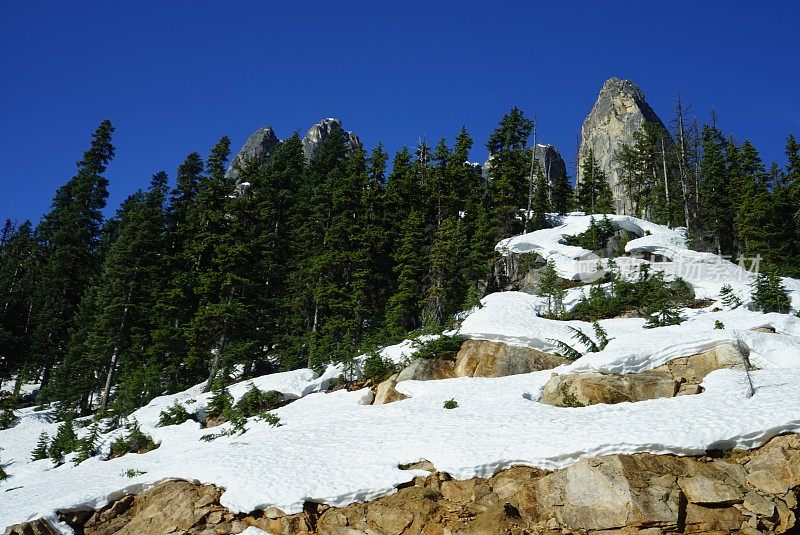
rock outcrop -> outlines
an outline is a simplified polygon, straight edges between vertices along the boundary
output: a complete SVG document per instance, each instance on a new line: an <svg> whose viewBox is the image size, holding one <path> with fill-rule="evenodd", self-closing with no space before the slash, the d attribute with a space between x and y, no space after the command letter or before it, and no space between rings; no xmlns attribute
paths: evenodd
<svg viewBox="0 0 800 535"><path fill-rule="evenodd" d="M85 535L168 533L199 535L241 533L250 525L274 534L366 535L523 534L535 535L572 533L664 535L668 533L721 534L795 533L800 512L800 434L776 437L758 450L730 452L724 455L693 457L645 454L613 455L583 460L561 470L550 472L534 468L518 467L505 470L487 479L454 480L425 461L408 467L433 471L428 477L418 477L390 496L337 509L307 502L302 513L287 516L275 509L247 514L234 514L219 505L220 489L177 481L164 482L136 496L126 496L97 511L63 513L60 518ZM43 520L6 528L6 535L57 533Z"/></svg>
<svg viewBox="0 0 800 535"><path fill-rule="evenodd" d="M530 348L513 346L505 343L482 340L466 340L462 345L456 357L454 373L456 377L499 377L545 370L554 368L566 362L563 358Z"/></svg>
<svg viewBox="0 0 800 535"><path fill-rule="evenodd" d="M409 380L433 380L457 377L500 377L510 375L528 373L554 368L566 362L563 358L533 349L514 346L500 342L481 340L465 340L461 346L454 361L446 359L415 359L401 371L377 385L373 404L378 405L405 399L407 397L394 389L398 382Z"/></svg>
<svg viewBox="0 0 800 535"><path fill-rule="evenodd" d="M548 185L552 185L555 181L566 179L567 175L566 165L559 151L554 145L546 144L537 144L535 148L535 159L540 170L547 180ZM551 192L548 189L548 194Z"/></svg>
<svg viewBox="0 0 800 535"><path fill-rule="evenodd" d="M632 145L634 141L634 135L645 122L656 123L666 130L662 121L646 101L643 93L639 87L631 81L612 78L605 82L593 107L583 124L579 153L581 161L591 152L606 175L612 192L616 214L631 214L631 204L625 195L622 185L622 179L616 159L619 151L624 144ZM578 188L583 179L580 166L576 183Z"/></svg>
<svg viewBox="0 0 800 535"><path fill-rule="evenodd" d="M347 146L351 150L362 144L360 140L356 134L352 132L343 130L341 119L335 118L325 118L310 128L302 140L304 156L306 161L310 161L317 153L323 141L334 131L342 131L344 135Z"/></svg>
<svg viewBox="0 0 800 535"><path fill-rule="evenodd" d="M519 291L536 295L541 274L546 266L545 258L535 253L508 253L496 260L493 267L493 274L486 291L488 293L503 291Z"/></svg>
<svg viewBox="0 0 800 535"><path fill-rule="evenodd" d="M226 177L236 181L237 187L240 183L240 179L241 171L245 165L252 163L263 162L269 155L279 140L273 130L270 126L266 126L252 133L245 143L233 159L226 173Z"/></svg>
<svg viewBox="0 0 800 535"><path fill-rule="evenodd" d="M674 359L663 365L648 371L634 374L613 374L589 372L553 376L544 386L540 402L546 404L562 407L594 405L603 403L610 404L641 401L651 399L673 397L678 395L695 394L701 392L701 384L706 375L717 369L730 368L743 365L743 356L733 344L723 344L700 354Z"/></svg>

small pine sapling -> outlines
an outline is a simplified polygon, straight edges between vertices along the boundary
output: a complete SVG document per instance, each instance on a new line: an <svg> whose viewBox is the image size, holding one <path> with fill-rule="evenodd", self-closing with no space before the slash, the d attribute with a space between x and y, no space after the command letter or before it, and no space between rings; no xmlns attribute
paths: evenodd
<svg viewBox="0 0 800 535"><path fill-rule="evenodd" d="M77 449L77 455L74 461L76 466L77 465L98 453L97 446L99 435L99 426L95 421L88 430L88 434L83 438L78 440Z"/></svg>
<svg viewBox="0 0 800 535"><path fill-rule="evenodd" d="M42 432L39 436L38 441L36 446L32 452L31 457L31 461L35 461L45 459L48 457L49 443L50 442L48 433L46 431L42 431Z"/></svg>
<svg viewBox="0 0 800 535"><path fill-rule="evenodd" d="M280 421L280 417L270 412L266 411L256 415L258 419L263 421L272 427L278 427L281 425Z"/></svg>
<svg viewBox="0 0 800 535"><path fill-rule="evenodd" d="M445 401L443 405L444 409L454 409L458 407L459 406L457 402L454 398Z"/></svg>
<svg viewBox="0 0 800 535"><path fill-rule="evenodd" d="M225 386L221 378L217 378L214 382L212 389L212 394L206 408L206 418L218 418L229 412L233 405L233 398Z"/></svg>
<svg viewBox="0 0 800 535"><path fill-rule="evenodd" d="M719 330L724 330L725 328L725 326L723 322L719 320L715 320L714 329Z"/></svg>
<svg viewBox="0 0 800 535"><path fill-rule="evenodd" d="M732 286L729 284L724 284L721 288L719 293L719 297L722 304L727 307L731 309L738 308L742 304L741 300L738 295L734 293Z"/></svg>
<svg viewBox="0 0 800 535"><path fill-rule="evenodd" d="M77 437L73 425L72 419L68 417L59 427L53 440L48 449L48 454L54 464L58 465L63 463L63 459L65 455L75 451L77 444Z"/></svg>
<svg viewBox="0 0 800 535"><path fill-rule="evenodd" d="M186 421L191 418L190 414L186 411L185 407L176 400L173 404L166 409L160 412L158 426L163 427L173 425L178 425Z"/></svg>

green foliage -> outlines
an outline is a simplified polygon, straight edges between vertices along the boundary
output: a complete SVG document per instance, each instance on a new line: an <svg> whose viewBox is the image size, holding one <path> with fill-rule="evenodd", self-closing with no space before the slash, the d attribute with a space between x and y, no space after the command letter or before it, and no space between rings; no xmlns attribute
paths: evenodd
<svg viewBox="0 0 800 535"><path fill-rule="evenodd" d="M158 426L163 427L173 425L179 425L187 420L192 419L192 415L187 412L184 406L176 400L173 404L166 409L160 412Z"/></svg>
<svg viewBox="0 0 800 535"><path fill-rule="evenodd" d="M444 410L445 409L454 409L458 407L459 406L456 400L452 398L450 399L445 401L443 405Z"/></svg>
<svg viewBox="0 0 800 535"><path fill-rule="evenodd" d="M609 286L604 286L599 282L592 285L589 290L589 295L582 298L571 313L571 318L592 321L599 319L616 317L627 311L635 311L643 316L660 315L659 323L663 321L665 325L670 321L677 321L680 315L675 316L675 312L679 307L690 304L694 298L694 291L686 281L680 278L670 281L665 280L663 272L650 273L647 264L643 264L637 279L628 280L613 274Z"/></svg>
<svg viewBox="0 0 800 535"><path fill-rule="evenodd" d="M206 409L206 419L218 418L224 416L230 412L233 407L233 398L224 385L222 378L220 377L215 380L212 390L212 394L208 402Z"/></svg>
<svg viewBox="0 0 800 535"><path fill-rule="evenodd" d="M452 336L441 336L431 340L422 343L420 347L413 355L414 358L431 359L433 358L453 360L460 349L466 338L457 334Z"/></svg>
<svg viewBox="0 0 800 535"><path fill-rule="evenodd" d="M572 236L568 236L564 239L566 244L581 247L597 253L602 252L607 246L609 241L614 235L617 232L605 214L598 224L593 216L590 219L590 224L588 229L582 233Z"/></svg>
<svg viewBox="0 0 800 535"><path fill-rule="evenodd" d="M377 383L386 379L397 371L397 366L390 360L381 356L379 352L375 351L366 357L363 364L362 371L364 378L367 379L372 380Z"/></svg>
<svg viewBox="0 0 800 535"><path fill-rule="evenodd" d="M724 284L721 288L719 294L719 298L723 305L732 309L738 308L742 304L741 300L738 295L735 294L731 285L729 284Z"/></svg>
<svg viewBox="0 0 800 535"><path fill-rule="evenodd" d="M74 462L77 465L98 453L99 426L97 421L90 426L86 436L78 440L77 447L77 455Z"/></svg>
<svg viewBox="0 0 800 535"><path fill-rule="evenodd" d="M112 458L122 456L129 453L144 453L158 448L158 444L156 444L150 436L142 432L138 424L135 420L127 425L126 434L119 437L111 443L110 450L110 455Z"/></svg>
<svg viewBox="0 0 800 535"><path fill-rule="evenodd" d="M604 328L596 321L593 321L592 326L597 341L594 340L580 329L570 326L566 326L572 333L572 338L587 348L587 352L598 352L603 350L610 340ZM568 360L575 360L583 356L580 352L565 342L555 339L548 339L548 341L554 344L558 349L557 354Z"/></svg>
<svg viewBox="0 0 800 535"><path fill-rule="evenodd" d="M588 214L603 214L614 213L613 200L607 177L600 167L591 150L590 149L581 162L581 179L577 186L575 195L578 208Z"/></svg>
<svg viewBox="0 0 800 535"><path fill-rule="evenodd" d="M0 411L0 430L7 429L11 428L17 423L18 419L15 414L13 409L10 404Z"/></svg>
<svg viewBox="0 0 800 535"><path fill-rule="evenodd" d="M270 411L285 405L283 394L274 390L264 392L251 383L248 389L236 404L232 413L238 413L245 418L253 417L265 411Z"/></svg>
<svg viewBox="0 0 800 535"><path fill-rule="evenodd" d="M281 425L280 421L280 417L270 412L263 412L259 414L258 413L257 418L263 421L272 427L277 427Z"/></svg>
<svg viewBox="0 0 800 535"><path fill-rule="evenodd" d="M546 316L556 318L561 316L564 310L563 304L563 300L566 294L562 281L556 272L555 263L552 259L549 259L540 276L538 288L539 294L547 297L547 309Z"/></svg>
<svg viewBox="0 0 800 535"><path fill-rule="evenodd" d="M49 446L48 451L48 455L55 465L63 463L64 456L75 451L78 445L78 440L73 425L73 420L68 417L58 428L55 436Z"/></svg>
<svg viewBox="0 0 800 535"><path fill-rule="evenodd" d="M136 477L140 475L143 475L147 472L143 471L134 469L127 469L123 474L124 476L128 478L132 478Z"/></svg>
<svg viewBox="0 0 800 535"><path fill-rule="evenodd" d="M790 311L791 303L788 293L780 277L772 272L768 273L761 272L757 274L751 285L751 296L753 300L754 309L767 313L768 312L788 313Z"/></svg>
<svg viewBox="0 0 800 535"><path fill-rule="evenodd" d="M49 446L49 442L50 442L48 433L46 431L42 431L42 432L39 436L38 441L36 446L32 452L31 457L31 461L35 461L44 459L48 457Z"/></svg>
<svg viewBox="0 0 800 535"><path fill-rule="evenodd" d="M562 401L561 399L562 406L566 407L575 408L583 407L586 405L577 400L575 395L568 391L566 384L561 384L560 391L562 395Z"/></svg>
<svg viewBox="0 0 800 535"><path fill-rule="evenodd" d="M719 320L715 320L714 329L719 330L724 330L725 328L725 326L723 322Z"/></svg>

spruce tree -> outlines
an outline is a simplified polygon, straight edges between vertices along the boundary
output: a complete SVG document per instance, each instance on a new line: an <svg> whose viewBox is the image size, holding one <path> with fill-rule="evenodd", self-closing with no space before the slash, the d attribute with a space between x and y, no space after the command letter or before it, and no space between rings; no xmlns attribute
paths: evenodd
<svg viewBox="0 0 800 535"><path fill-rule="evenodd" d="M547 308L546 317L560 317L563 311L563 302L566 292L563 287L562 282L556 271L555 262L551 259L549 259L541 273L538 286L538 294L547 298Z"/></svg>
<svg viewBox="0 0 800 535"><path fill-rule="evenodd" d="M790 311L791 303L788 293L780 277L773 272L759 272L751 284L752 291L751 294L754 309L766 313L770 312L787 313Z"/></svg>
<svg viewBox="0 0 800 535"><path fill-rule="evenodd" d="M115 153L111 140L114 129L110 121L105 120L95 131L90 147L79 162L77 174L56 192L50 212L44 216L37 228L36 235L44 254L37 285L34 290L33 311L32 353L42 371L42 386L49 382L53 368L64 356L76 311L83 294L97 273L99 265L97 254L103 217L102 210L106 205L108 180L102 175Z"/></svg>
<svg viewBox="0 0 800 535"><path fill-rule="evenodd" d="M54 437L48 449L48 455L53 462L58 465L63 463L64 455L74 452L77 445L77 437L74 430L72 419L68 417L58 428Z"/></svg>
<svg viewBox="0 0 800 535"><path fill-rule="evenodd" d="M76 449L77 453L74 463L77 465L95 455L98 453L97 448L97 444L99 437L99 425L95 422L90 427L86 436L78 440Z"/></svg>
<svg viewBox="0 0 800 535"><path fill-rule="evenodd" d="M720 300L724 306L732 309L736 308L742 304L741 300L738 295L735 294L731 285L729 284L724 284L721 288L719 294Z"/></svg>
<svg viewBox="0 0 800 535"><path fill-rule="evenodd" d="M607 179L606 174L602 171L590 148L587 154L581 162L582 180L578 187L575 195L578 208L588 214L603 214L614 213L613 199Z"/></svg>
<svg viewBox="0 0 800 535"><path fill-rule="evenodd" d="M401 235L398 243L393 252L394 268L397 278L397 288L388 301L386 316L387 331L396 337L421 326L420 305L422 291L422 278L425 272L425 258L422 246L424 238L424 222L422 217L417 211L412 211L408 216L401 230Z"/></svg>
<svg viewBox="0 0 800 535"><path fill-rule="evenodd" d="M36 285L36 263L38 259L38 248L33 236L31 223L27 220L17 227L7 220L2 232L0 250L0 383L16 374L16 379L11 396L13 403L18 398L22 382L32 375L30 349L33 292Z"/></svg>
<svg viewBox="0 0 800 535"><path fill-rule="evenodd" d="M699 195L700 199L699 212L702 231L697 237L697 244L702 248L707 248L720 255L733 254L733 240L734 232L730 182L727 169L724 148L725 144L721 132L714 126L705 125L702 131L702 159L700 163L700 186Z"/></svg>
<svg viewBox="0 0 800 535"><path fill-rule="evenodd" d="M489 190L498 239L502 239L517 233L522 229L522 223L519 217L520 209L526 207L530 156L525 147L533 127L533 122L518 108L514 106L501 120L497 127L491 134L487 143L489 154Z"/></svg>
<svg viewBox="0 0 800 535"><path fill-rule="evenodd" d="M49 444L49 436L46 431L42 431L39 436L37 444L31 454L31 461L35 461L44 459L48 458Z"/></svg>

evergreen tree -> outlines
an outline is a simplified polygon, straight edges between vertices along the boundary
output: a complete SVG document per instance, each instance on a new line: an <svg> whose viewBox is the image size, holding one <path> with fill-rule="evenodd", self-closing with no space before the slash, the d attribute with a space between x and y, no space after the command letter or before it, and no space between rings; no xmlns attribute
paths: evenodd
<svg viewBox="0 0 800 535"><path fill-rule="evenodd" d="M32 352L42 371L42 386L49 382L53 367L63 358L77 308L84 292L98 271L99 263L96 255L99 243L103 209L106 205L108 180L102 175L115 153L111 140L114 129L109 120L102 122L93 135L92 143L78 164L78 173L56 192L51 209L37 227L36 236L45 253L33 300Z"/></svg>
<svg viewBox="0 0 800 535"><path fill-rule="evenodd" d="M74 430L72 418L67 418L58 428L54 437L48 449L48 455L53 462L57 465L63 463L64 455L74 452L77 445L77 437Z"/></svg>
<svg viewBox="0 0 800 535"><path fill-rule="evenodd" d="M196 152L190 154L178 168L175 187L170 193L165 215L166 226L165 237L166 249L163 256L164 268L164 278L156 292L155 304L152 313L154 326L150 333L151 345L147 348L148 360L160 362L160 375L167 388L172 391L195 384L200 377L195 370L187 371L186 360L188 349L185 327L197 309L197 300L194 290L194 276L198 266L196 260L186 251L194 233L189 216L195 204L204 167L201 156Z"/></svg>
<svg viewBox="0 0 800 535"><path fill-rule="evenodd" d="M576 201L578 208L588 214L603 214L614 213L613 200L606 176L602 170L590 149L581 163L582 175L582 180L577 189L576 194Z"/></svg>
<svg viewBox="0 0 800 535"><path fill-rule="evenodd" d="M741 300L738 295L735 294L730 284L724 284L721 288L719 293L720 299L723 305L731 309L735 309L742 304Z"/></svg>
<svg viewBox="0 0 800 535"><path fill-rule="evenodd" d="M49 444L49 436L46 431L42 431L42 432L39 436L38 441L36 446L32 452L31 457L31 461L35 461L44 459L48 458Z"/></svg>
<svg viewBox="0 0 800 535"><path fill-rule="evenodd" d="M281 368L287 370L307 366L307 359L298 340L305 327L305 320L295 309L293 296L290 287L292 271L298 267L293 255L298 252L294 249L293 223L290 219L295 212L295 202L301 202L302 196L298 194L298 188L303 179L305 164L301 139L296 133L274 148L270 157L260 169L258 175L248 179L253 185L253 199L258 220L256 242L258 276L253 279L261 286L260 298L255 307L254 314L258 326L257 339L261 347L266 347L268 353L279 360ZM300 249L299 254L305 256L307 251ZM300 225L303 221L295 220L294 225Z"/></svg>
<svg viewBox="0 0 800 535"><path fill-rule="evenodd" d="M422 247L424 236L424 224L422 216L417 211L412 211L407 218L401 230L400 240L393 252L394 268L397 278L396 290L390 298L387 305L386 320L387 329L391 335L398 336L420 327L420 297L422 293L422 278L425 272L425 259Z"/></svg>
<svg viewBox="0 0 800 535"><path fill-rule="evenodd" d="M533 127L533 122L527 118L521 110L514 106L501 120L497 127L491 134L487 143L489 154L489 190L497 232L497 238L501 239L517 233L522 229L522 223L519 217L520 209L526 206L527 200L530 160L529 154L525 147Z"/></svg>
<svg viewBox="0 0 800 535"><path fill-rule="evenodd" d="M32 373L29 350L30 346L32 297L35 284L38 249L33 236L30 222L26 221L17 227L7 220L0 237L0 383L16 373L16 380L12 394L12 403L18 398L21 385Z"/></svg>
<svg viewBox="0 0 800 535"><path fill-rule="evenodd" d="M78 440L77 441L77 455L74 461L76 466L77 465L95 455L98 453L97 444L99 437L99 425L95 422L90 427L86 436Z"/></svg>
<svg viewBox="0 0 800 535"><path fill-rule="evenodd" d="M770 312L787 313L790 311L791 303L788 293L780 277L776 274L772 272L759 272L751 284L752 291L751 294L754 309L766 313Z"/></svg>
<svg viewBox="0 0 800 535"><path fill-rule="evenodd" d="M61 390L55 399L75 403L83 410L88 409L90 396L99 385L96 380L102 377L99 407L101 411L107 407L111 390L116 383L115 375L122 362L128 374L146 362L145 348L149 346L149 333L152 327L150 312L155 304L154 299L164 272L163 255L165 249L163 204L166 191L166 173L154 174L148 193L138 192L126 200L118 215L119 231L105 258L100 275L82 303L80 309L81 323L71 338L69 354L57 371L61 379L53 390ZM155 385L151 385L144 397L130 401L127 408L132 411L143 401L159 393Z"/></svg>
<svg viewBox="0 0 800 535"><path fill-rule="evenodd" d="M696 238L697 245L703 248L710 248L718 254L733 254L733 209L730 193L730 184L724 150L725 145L721 132L714 126L705 125L703 129L702 136L702 159L700 163L700 202L699 209L701 232Z"/></svg>
<svg viewBox="0 0 800 535"><path fill-rule="evenodd" d="M458 261L462 256L465 247L465 243L461 225L457 219L451 216L445 219L436 231L430 250L428 260L429 265L423 306L423 326L428 327L439 328L447 325L446 319L454 314L463 302L462 290L464 286Z"/></svg>
<svg viewBox="0 0 800 535"><path fill-rule="evenodd" d="M546 315L549 317L559 317L563 312L563 300L566 295L566 291L563 287L561 280L557 273L554 260L549 259L541 274L538 287L539 294L547 298L547 311Z"/></svg>

